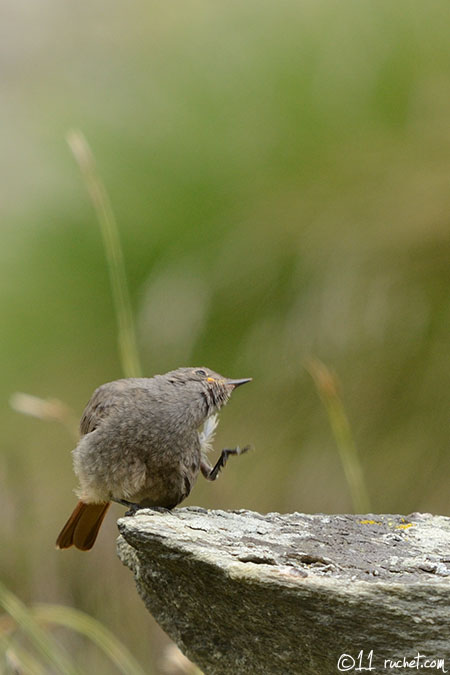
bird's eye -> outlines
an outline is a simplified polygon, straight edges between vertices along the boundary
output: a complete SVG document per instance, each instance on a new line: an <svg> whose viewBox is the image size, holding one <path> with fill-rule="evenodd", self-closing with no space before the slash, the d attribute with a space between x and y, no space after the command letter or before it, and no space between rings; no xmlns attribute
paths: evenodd
<svg viewBox="0 0 450 675"><path fill-rule="evenodd" d="M206 371L202 369L199 369L195 371L195 374L198 375L206 377L207 376L207 372Z"/></svg>

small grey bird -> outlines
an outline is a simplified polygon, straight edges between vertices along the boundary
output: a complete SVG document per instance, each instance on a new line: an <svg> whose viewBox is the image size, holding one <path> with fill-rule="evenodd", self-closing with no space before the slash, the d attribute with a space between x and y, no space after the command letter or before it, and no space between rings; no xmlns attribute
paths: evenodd
<svg viewBox="0 0 450 675"><path fill-rule="evenodd" d="M78 503L58 537L56 544L58 548L65 549L74 545L81 550L91 550L111 500L130 507L160 507L173 508L188 496L200 471L207 480L215 480L230 455L239 455L249 448L224 449L214 467L209 464L206 454L211 448L218 419L217 413L227 402L234 388L252 379L228 379L207 368L180 368L151 378L127 378L104 384L95 391L82 416L80 424L81 438L73 453L74 470L79 480Z"/></svg>

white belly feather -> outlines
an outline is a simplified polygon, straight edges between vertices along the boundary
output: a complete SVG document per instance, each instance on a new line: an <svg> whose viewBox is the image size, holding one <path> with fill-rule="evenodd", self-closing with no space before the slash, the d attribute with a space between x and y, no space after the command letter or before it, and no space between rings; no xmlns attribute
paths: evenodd
<svg viewBox="0 0 450 675"><path fill-rule="evenodd" d="M212 451L213 447L212 447L217 426L219 421L218 414L216 413L207 418L201 431L199 431L199 437L202 455Z"/></svg>

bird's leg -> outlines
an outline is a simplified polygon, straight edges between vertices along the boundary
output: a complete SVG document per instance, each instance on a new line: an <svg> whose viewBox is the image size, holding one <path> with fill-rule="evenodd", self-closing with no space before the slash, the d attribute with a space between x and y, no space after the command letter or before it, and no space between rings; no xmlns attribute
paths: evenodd
<svg viewBox="0 0 450 675"><path fill-rule="evenodd" d="M141 508L139 504L135 503L122 499L111 499L111 501L113 501L119 504L127 507L128 509L125 514L125 516L130 516L134 515L139 508Z"/></svg>
<svg viewBox="0 0 450 675"><path fill-rule="evenodd" d="M207 480L214 481L217 477L222 468L224 468L229 456L234 455L238 455L242 454L246 452L250 449L250 446L246 446L242 449L238 446L232 449L227 448L222 450L221 454L213 468L204 457L202 458L200 467L203 475Z"/></svg>
<svg viewBox="0 0 450 675"><path fill-rule="evenodd" d="M138 510L145 509L149 509L160 512L169 512L171 508L156 506L148 506L144 503L140 503L140 504L132 502L122 499L112 499L110 500L127 507L128 509L125 514L125 516L133 516Z"/></svg>
<svg viewBox="0 0 450 675"><path fill-rule="evenodd" d="M123 499L119 499L111 498L111 501L120 504L129 508L140 506L137 504Z"/></svg>

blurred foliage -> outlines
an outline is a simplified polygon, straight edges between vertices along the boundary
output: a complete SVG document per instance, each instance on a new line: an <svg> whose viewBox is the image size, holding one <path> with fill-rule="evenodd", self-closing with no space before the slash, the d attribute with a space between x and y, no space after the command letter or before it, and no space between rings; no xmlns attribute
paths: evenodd
<svg viewBox="0 0 450 675"><path fill-rule="evenodd" d="M199 480L188 502L208 507L337 512L351 510L351 498L325 414L304 365L312 355L327 364L339 377L342 395L375 512L449 511L449 356L450 84L449 3L412 0L334 3L329 0L229 3L184 2L150 3L134 0L122 6L97 0L87 3L4 1L0 8L4 38L1 45L3 157L0 252L2 449L0 458L1 578L24 601L72 605L103 621L142 662L157 666L163 638L136 595L133 580L114 555L117 508L105 524L91 554L54 551L55 536L73 506L72 439L64 428L20 416L7 405L13 391L63 401L79 415L96 385L121 376L114 311L100 233L77 168L64 141L72 127L82 128L94 151L118 221L143 366L148 375L183 365L206 365L232 377L254 376L253 384L237 393L221 417L216 446L252 443L256 451L230 464L215 485ZM66 643L81 670L105 672L103 660L80 637Z"/></svg>
<svg viewBox="0 0 450 675"><path fill-rule="evenodd" d="M56 641L48 630L48 626L55 625L75 631L83 635L92 643L98 646L117 668L124 675L145 675L145 672L118 639L96 620L73 608L44 604L28 608L0 582L0 608L6 612L0 616L0 664L8 673L36 675L53 672L59 675L81 675L82 671L78 669L76 663L72 663L66 652Z"/></svg>

